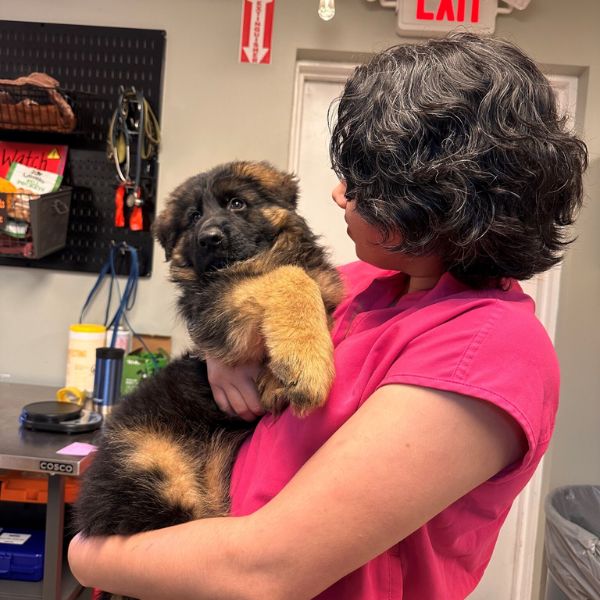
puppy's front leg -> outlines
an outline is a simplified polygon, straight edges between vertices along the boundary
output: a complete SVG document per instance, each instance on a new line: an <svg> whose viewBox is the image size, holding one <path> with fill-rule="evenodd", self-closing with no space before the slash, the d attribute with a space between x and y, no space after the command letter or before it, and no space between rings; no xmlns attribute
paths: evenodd
<svg viewBox="0 0 600 600"><path fill-rule="evenodd" d="M245 281L236 287L232 296L232 303L237 313L237 319L246 317L246 331L259 333L266 352L268 371L258 384L262 402L267 410L278 413L289 403L296 414L303 415L324 404L334 378L333 347L328 327L327 316L319 286L302 268L294 266L282 266L270 272ZM235 338L229 346L240 347L240 329L234 326L230 330ZM245 344L248 348L259 347L258 343L246 339Z"/></svg>

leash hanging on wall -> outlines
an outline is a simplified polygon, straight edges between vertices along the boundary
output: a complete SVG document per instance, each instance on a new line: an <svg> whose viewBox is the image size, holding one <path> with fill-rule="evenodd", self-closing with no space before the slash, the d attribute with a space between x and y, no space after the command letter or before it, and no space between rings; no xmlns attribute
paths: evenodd
<svg viewBox="0 0 600 600"><path fill-rule="evenodd" d="M115 227L125 227L125 216L128 211L129 230L138 231L144 229L142 207L144 203L144 196L142 188L142 179L149 171L151 162L157 157L160 141L160 130L158 121L148 101L141 92L134 87L126 88L121 87L117 105L110 121L107 139L107 158L114 162L117 177L119 182L115 194Z"/></svg>

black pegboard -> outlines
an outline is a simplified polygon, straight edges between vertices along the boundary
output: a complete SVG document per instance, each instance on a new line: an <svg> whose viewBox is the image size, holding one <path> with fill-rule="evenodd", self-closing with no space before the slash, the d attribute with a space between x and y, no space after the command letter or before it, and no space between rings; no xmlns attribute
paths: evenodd
<svg viewBox="0 0 600 600"><path fill-rule="evenodd" d="M70 135L0 130L0 139L32 142L65 144L69 146L69 155L65 175L65 183L74 187L66 245L64 249L40 260L0 257L0 265L29 267L82 272L98 272L107 257L111 243L125 241L138 249L141 275L151 275L153 242L148 228L155 215L158 166L156 161L150 164L144 182L144 231L134 232L114 226L114 195L117 182L114 167L106 158L106 136L110 119L118 100L120 86L135 88L142 91L160 121L164 61L166 39L164 31L154 30L6 21L0 21L0 79L11 79L34 72L45 72L59 81L62 89L72 96L81 125ZM120 271L125 272L128 266L122 265Z"/></svg>

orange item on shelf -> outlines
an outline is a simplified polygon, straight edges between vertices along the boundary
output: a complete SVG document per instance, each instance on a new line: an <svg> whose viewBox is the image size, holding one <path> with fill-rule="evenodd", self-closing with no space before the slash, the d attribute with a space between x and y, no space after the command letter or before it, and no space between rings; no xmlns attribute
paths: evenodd
<svg viewBox="0 0 600 600"><path fill-rule="evenodd" d="M7 472L0 475L0 501L9 501L35 503L47 503L48 497L48 480L46 476L36 477L31 474L26 475L19 472ZM65 503L72 503L76 500L79 489L79 480L74 478L67 478L65 485Z"/></svg>
<svg viewBox="0 0 600 600"><path fill-rule="evenodd" d="M0 177L0 192L9 193L13 193L18 189L11 182L6 179L2 177Z"/></svg>

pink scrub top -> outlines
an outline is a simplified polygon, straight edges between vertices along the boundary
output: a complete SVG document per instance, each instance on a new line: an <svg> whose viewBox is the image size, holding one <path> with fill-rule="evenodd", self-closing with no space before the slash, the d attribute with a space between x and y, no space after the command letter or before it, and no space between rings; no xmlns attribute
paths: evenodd
<svg viewBox="0 0 600 600"><path fill-rule="evenodd" d="M432 290L401 295L406 275L357 262L341 268L347 295L336 311L333 332L337 376L326 405L301 420L287 410L275 421L269 414L262 418L252 436L245 441L234 464L231 483L232 515L240 516L255 512L277 494L312 455L379 387L391 384L410 384L463 394L492 403L508 413L521 426L529 446L524 458L453 503L415 532L320 594L318 600L462 600L476 587L489 560L501 526L515 497L530 479L548 445L554 424L559 388L559 370L556 354L545 330L534 314L534 303L514 281L508 290L473 290L446 273Z"/></svg>

